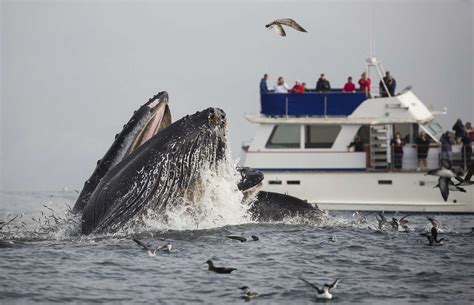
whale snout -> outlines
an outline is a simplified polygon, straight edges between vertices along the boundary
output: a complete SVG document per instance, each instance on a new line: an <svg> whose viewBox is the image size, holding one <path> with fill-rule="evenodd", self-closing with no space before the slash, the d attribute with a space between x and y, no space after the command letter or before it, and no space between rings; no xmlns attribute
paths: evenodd
<svg viewBox="0 0 474 305"><path fill-rule="evenodd" d="M225 113L222 109L216 108L210 108L206 111L208 111L208 122L209 126L214 127L214 126L224 128L227 126L226 114Z"/></svg>

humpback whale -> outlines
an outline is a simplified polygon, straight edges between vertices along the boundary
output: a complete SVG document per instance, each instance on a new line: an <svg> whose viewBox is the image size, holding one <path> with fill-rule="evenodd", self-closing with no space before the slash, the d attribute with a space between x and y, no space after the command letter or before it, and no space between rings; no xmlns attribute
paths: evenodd
<svg viewBox="0 0 474 305"><path fill-rule="evenodd" d="M199 204L194 202L195 194L199 194L201 184L200 177L201 169L206 168L217 171L217 164L226 157L226 116L223 110L216 108L209 108L184 117L172 124L168 101L168 93L160 92L137 110L115 139L112 145L102 159L98 161L97 166L90 178L86 181L73 209L74 212L82 215L82 225L81 229L83 234L115 232L136 216L142 215L151 210L160 216L170 206ZM262 173L250 168L237 168L241 175L241 179L236 188L244 194L243 202L250 205L250 212L254 220L282 220L285 216L304 215L319 216L320 210L303 200L282 194L258 192L258 187L264 178Z"/></svg>

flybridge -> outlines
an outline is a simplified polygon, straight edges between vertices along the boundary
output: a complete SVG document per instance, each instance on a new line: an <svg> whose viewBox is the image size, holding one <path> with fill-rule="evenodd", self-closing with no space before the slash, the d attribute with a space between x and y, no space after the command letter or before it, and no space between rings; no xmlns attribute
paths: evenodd
<svg viewBox="0 0 474 305"><path fill-rule="evenodd" d="M270 92L261 94L261 114L265 116L348 116L352 114L356 108L360 105L367 99L367 95L362 92L353 92L355 93L342 92L342 89L332 89L334 90L323 92L306 92L301 94L287 93L276 93Z"/></svg>

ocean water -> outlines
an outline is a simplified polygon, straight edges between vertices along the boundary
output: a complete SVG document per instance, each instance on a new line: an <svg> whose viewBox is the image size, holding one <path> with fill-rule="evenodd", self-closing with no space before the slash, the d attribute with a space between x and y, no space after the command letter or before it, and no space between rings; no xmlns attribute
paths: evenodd
<svg viewBox="0 0 474 305"><path fill-rule="evenodd" d="M425 214L409 216L411 232L377 231L371 228L376 226L375 214L365 215L366 222L358 216L348 212L330 213L320 222L310 223L301 219L291 219L278 223L252 223L244 216L232 211L237 218L234 225L227 225L202 219L208 228L190 228L188 222L175 221L172 228L149 227L135 231L130 229L114 235L81 236L78 232L78 220L68 216L68 208L74 204L77 194L73 191L58 192L1 192L0 221L10 219L15 215L21 215L0 232L0 240L9 246L0 248L0 304L61 303L169 304L238 304L246 302L238 288L245 285L260 294L250 303L261 304L310 304L320 302L339 304L474 304L474 233L469 233L474 225L474 215L437 215L446 242L443 246L435 247L426 246L427 239L419 234L431 228ZM334 298L328 301L316 299L314 290L298 278L299 276L319 285L340 278L340 284L333 290ZM160 252L153 258L131 240L132 236L156 246L170 242L177 251L171 254ZM211 258L216 265L237 268L232 274L217 274L208 270L204 262ZM259 241L242 243L225 237L230 234L247 236L258 235Z"/></svg>

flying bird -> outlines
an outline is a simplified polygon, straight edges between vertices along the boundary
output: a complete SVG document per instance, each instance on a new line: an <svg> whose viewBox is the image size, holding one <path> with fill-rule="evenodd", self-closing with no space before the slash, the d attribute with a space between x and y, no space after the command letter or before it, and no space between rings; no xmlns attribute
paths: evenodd
<svg viewBox="0 0 474 305"><path fill-rule="evenodd" d="M378 222L378 230L382 230L383 228L388 222L387 220L382 213L378 213L378 215L376 215L376 218Z"/></svg>
<svg viewBox="0 0 474 305"><path fill-rule="evenodd" d="M316 296L317 298L328 299L332 299L333 296L330 291L336 287L339 281L339 279L337 279L331 284L324 284L322 288L320 288L301 277L298 278L300 279L313 288L317 291L317 295Z"/></svg>
<svg viewBox="0 0 474 305"><path fill-rule="evenodd" d="M277 33L281 36L286 36L286 33L283 27L283 25L288 26L298 31L303 32L307 32L304 28L300 26L297 22L290 18L285 18L283 19L278 19L266 25L265 27L276 32Z"/></svg>
<svg viewBox="0 0 474 305"><path fill-rule="evenodd" d="M235 268L217 267L216 268L212 260L208 260L204 263L207 263L209 268L208 270L213 271L217 273L224 274L228 274L235 270L238 270Z"/></svg>
<svg viewBox="0 0 474 305"><path fill-rule="evenodd" d="M441 226L439 221L433 218L429 217L426 218L430 221L430 222L434 228L439 229L440 227Z"/></svg>
<svg viewBox="0 0 474 305"><path fill-rule="evenodd" d="M439 246L443 244L444 238L442 238L438 240L438 232L437 228L433 226L431 230L431 234L421 234L426 237L427 237L429 243L426 245L433 246Z"/></svg>
<svg viewBox="0 0 474 305"><path fill-rule="evenodd" d="M6 226L15 220L18 216L17 214L16 216L9 220L5 222L1 221L3 222L0 222L0 230L4 229L2 228Z"/></svg>
<svg viewBox="0 0 474 305"><path fill-rule="evenodd" d="M455 185L457 186L469 186L474 184L474 181L471 181L472 176L474 171L474 163L471 163L465 177L460 179L461 178L456 177L456 179L460 182Z"/></svg>

